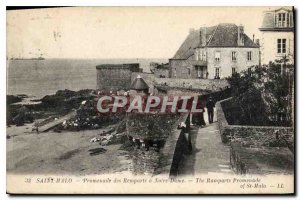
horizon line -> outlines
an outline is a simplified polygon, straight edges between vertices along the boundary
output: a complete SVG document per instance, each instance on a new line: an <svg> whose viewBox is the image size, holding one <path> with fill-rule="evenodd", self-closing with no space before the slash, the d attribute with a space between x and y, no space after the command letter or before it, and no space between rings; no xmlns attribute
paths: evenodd
<svg viewBox="0 0 300 200"><path fill-rule="evenodd" d="M40 60L55 59L104 59L108 60L119 59L168 59L168 60L171 58L157 57L143 57L131 58L127 57L127 58L122 57L118 58L99 58L95 57L87 58L83 58L67 57L62 58L56 57L52 57L46 58L48 57L42 57L45 58ZM27 57L21 58L15 57L17 58L11 57L7 58L7 60L11 60L11 58L14 58L14 60L30 60L30 59L34 60L38 60L38 58Z"/></svg>

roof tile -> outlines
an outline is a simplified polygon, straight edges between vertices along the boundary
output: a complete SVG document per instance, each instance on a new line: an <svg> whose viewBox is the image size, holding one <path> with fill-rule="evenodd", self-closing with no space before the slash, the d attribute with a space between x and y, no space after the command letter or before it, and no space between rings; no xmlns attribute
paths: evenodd
<svg viewBox="0 0 300 200"><path fill-rule="evenodd" d="M194 50L195 48L203 46L210 47L238 47L238 26L234 24L228 24L219 24L218 26L206 27L190 32L186 39L177 51L173 59L187 59L194 54ZM244 36L244 46L242 47L259 47L259 45L255 44L245 33ZM206 42L208 42L204 45L204 41L200 42L200 30L201 30L205 31L205 28L206 28ZM203 37L202 40L204 39Z"/></svg>

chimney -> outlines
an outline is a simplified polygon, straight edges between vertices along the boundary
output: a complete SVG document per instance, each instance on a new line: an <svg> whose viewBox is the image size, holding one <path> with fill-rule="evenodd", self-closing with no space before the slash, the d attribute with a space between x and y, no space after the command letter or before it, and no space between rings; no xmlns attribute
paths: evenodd
<svg viewBox="0 0 300 200"><path fill-rule="evenodd" d="M206 38L207 34L207 27L204 27L204 43L205 47L207 43L206 39L207 37Z"/></svg>
<svg viewBox="0 0 300 200"><path fill-rule="evenodd" d="M260 45L259 39L256 39L255 42L257 45Z"/></svg>
<svg viewBox="0 0 300 200"><path fill-rule="evenodd" d="M207 41L206 40L206 27L201 27L200 29L200 33L201 37L200 35L201 40L201 44L202 46L206 46Z"/></svg>
<svg viewBox="0 0 300 200"><path fill-rule="evenodd" d="M255 34L253 34L253 40L251 41L255 42Z"/></svg>
<svg viewBox="0 0 300 200"><path fill-rule="evenodd" d="M200 27L199 32L199 46L202 46L202 32Z"/></svg>
<svg viewBox="0 0 300 200"><path fill-rule="evenodd" d="M239 25L238 28L238 42L237 40L238 46L243 46L244 44L244 27L241 25Z"/></svg>

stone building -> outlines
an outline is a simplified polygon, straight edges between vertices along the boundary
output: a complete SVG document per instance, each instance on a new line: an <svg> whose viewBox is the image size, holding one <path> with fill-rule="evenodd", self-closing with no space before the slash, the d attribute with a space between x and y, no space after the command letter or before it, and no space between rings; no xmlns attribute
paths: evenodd
<svg viewBox="0 0 300 200"><path fill-rule="evenodd" d="M169 63L164 63L158 64L160 63L151 62L150 65L150 70L154 75L157 78L169 78Z"/></svg>
<svg viewBox="0 0 300 200"><path fill-rule="evenodd" d="M199 79L216 79L230 77L232 73L239 72L255 65L259 65L259 44L250 39L244 32L244 27L233 24L220 24L210 27L202 27L198 30L191 30L189 34L172 59L169 59L170 69L170 78L179 78L188 79L192 78Z"/></svg>
<svg viewBox="0 0 300 200"><path fill-rule="evenodd" d="M283 58L285 56L288 58L290 63L294 63L294 20L293 16L294 16L292 8L279 8L281 9L265 11L263 20L262 25L259 29L262 33L261 48L261 54L262 64L267 64L271 61L275 61L275 60Z"/></svg>
<svg viewBox="0 0 300 200"><path fill-rule="evenodd" d="M140 72L142 71L139 67L139 63L135 63L133 64L104 64L96 66L97 74L97 89L99 90L110 91L125 90L129 90L131 85L131 83L132 73L136 72Z"/></svg>

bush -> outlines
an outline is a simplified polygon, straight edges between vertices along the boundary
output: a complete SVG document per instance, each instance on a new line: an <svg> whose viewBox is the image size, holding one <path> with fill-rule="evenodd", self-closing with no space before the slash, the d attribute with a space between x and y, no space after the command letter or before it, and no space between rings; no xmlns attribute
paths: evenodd
<svg viewBox="0 0 300 200"><path fill-rule="evenodd" d="M234 74L232 77L228 78L232 91L232 98L231 105L225 105L225 109L229 110L228 106L233 109L230 111L233 112L235 116L226 115L233 124L248 125L266 125L287 126L291 126L291 112L293 108L291 108L291 88L293 84L293 69L293 65L288 65L279 61L275 62L270 62L269 65L260 66L253 66L249 70ZM286 70L290 72L281 72L282 68Z"/></svg>

